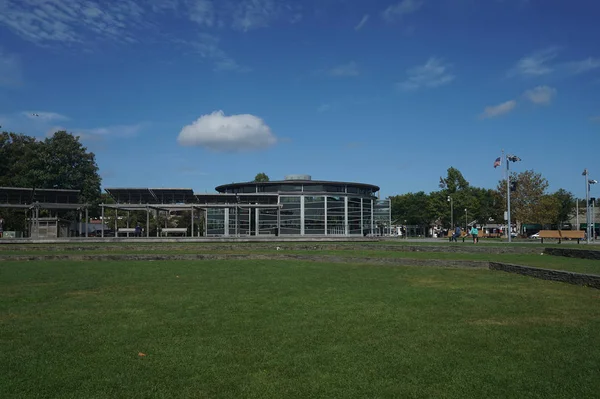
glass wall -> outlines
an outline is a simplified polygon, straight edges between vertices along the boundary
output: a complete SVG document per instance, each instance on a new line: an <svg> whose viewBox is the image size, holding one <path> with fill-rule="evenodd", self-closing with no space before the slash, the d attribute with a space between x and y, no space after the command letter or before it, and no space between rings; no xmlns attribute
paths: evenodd
<svg viewBox="0 0 600 399"><path fill-rule="evenodd" d="M372 199L368 198L364 198L363 201L363 235L371 234L372 226L372 213L371 215L372 207Z"/></svg>
<svg viewBox="0 0 600 399"><path fill-rule="evenodd" d="M388 234L389 230L391 226L391 204L390 200L376 200L374 206L374 212L373 210L375 228L383 234Z"/></svg>
<svg viewBox="0 0 600 399"><path fill-rule="evenodd" d="M259 234L269 234L278 235L279 233L277 230L277 209L259 209Z"/></svg>
<svg viewBox="0 0 600 399"><path fill-rule="evenodd" d="M223 236L225 233L225 208L211 208L207 210L207 236Z"/></svg>
<svg viewBox="0 0 600 399"><path fill-rule="evenodd" d="M304 205L305 209L304 214L305 235L325 235L325 218L324 197L318 196L304 196Z"/></svg>
<svg viewBox="0 0 600 399"><path fill-rule="evenodd" d="M283 196L279 198L282 205L280 213L280 234L297 235L301 234L301 196Z"/></svg>
<svg viewBox="0 0 600 399"><path fill-rule="evenodd" d="M361 234L361 217L362 213L361 206L361 198L351 197L348 200L348 219L349 233L350 235Z"/></svg>
<svg viewBox="0 0 600 399"><path fill-rule="evenodd" d="M327 235L345 235L345 197L327 197Z"/></svg>

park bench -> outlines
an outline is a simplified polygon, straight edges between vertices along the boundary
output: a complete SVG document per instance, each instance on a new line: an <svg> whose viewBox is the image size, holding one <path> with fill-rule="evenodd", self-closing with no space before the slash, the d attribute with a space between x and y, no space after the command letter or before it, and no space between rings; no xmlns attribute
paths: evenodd
<svg viewBox="0 0 600 399"><path fill-rule="evenodd" d="M560 244L562 240L561 232L558 230L540 230L538 234L541 240L542 245L545 239L557 239Z"/></svg>
<svg viewBox="0 0 600 399"><path fill-rule="evenodd" d="M187 233L188 229L186 228L162 228L161 230L161 234L166 237L170 234L169 233L179 234L185 236L187 236Z"/></svg>
<svg viewBox="0 0 600 399"><path fill-rule="evenodd" d="M120 234L127 234L127 237L129 237L129 234L135 234L135 228L118 228L117 233Z"/></svg>
<svg viewBox="0 0 600 399"><path fill-rule="evenodd" d="M563 239L576 239L578 244L580 243L580 240L585 238L585 233L584 231L574 230L561 230L560 232Z"/></svg>
<svg viewBox="0 0 600 399"><path fill-rule="evenodd" d="M447 236L450 242L452 240L452 236L453 236L454 232L453 230L449 230ZM462 241L465 242L465 238L469 235L464 231L461 231L461 235L460 238L462 238Z"/></svg>

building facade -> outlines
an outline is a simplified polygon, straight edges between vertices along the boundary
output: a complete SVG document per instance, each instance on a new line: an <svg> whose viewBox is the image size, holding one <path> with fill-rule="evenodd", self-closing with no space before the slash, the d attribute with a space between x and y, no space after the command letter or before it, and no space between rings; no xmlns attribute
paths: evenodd
<svg viewBox="0 0 600 399"><path fill-rule="evenodd" d="M291 175L280 181L233 183L215 187L218 192L227 196L236 196L243 205L229 208L207 208L206 236L245 236L249 235L304 236L354 236L377 235L389 230L391 223L391 212L390 201L377 199L376 194L379 190L378 186L360 183L325 181L316 181L307 175ZM257 206L262 203L263 207L255 208L246 199L249 195L255 198ZM268 208L266 199L270 199L271 204L276 206Z"/></svg>

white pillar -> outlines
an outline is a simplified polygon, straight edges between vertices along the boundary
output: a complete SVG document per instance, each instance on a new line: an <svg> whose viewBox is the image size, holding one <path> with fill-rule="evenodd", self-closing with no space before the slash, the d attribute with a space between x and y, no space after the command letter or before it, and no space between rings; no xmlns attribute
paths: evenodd
<svg viewBox="0 0 600 399"><path fill-rule="evenodd" d="M361 198L360 216L360 231L361 237L364 236L363 226L364 222L363 213L363 198Z"/></svg>
<svg viewBox="0 0 600 399"><path fill-rule="evenodd" d="M254 209L255 213L255 236L258 236L259 234L259 209L258 207Z"/></svg>
<svg viewBox="0 0 600 399"><path fill-rule="evenodd" d="M300 233L302 236L305 235L305 224L304 226L305 220L305 210L304 206L305 202L304 200L304 196L300 196L300 211L301 209L300 218L300 224L301 228Z"/></svg>
<svg viewBox="0 0 600 399"><path fill-rule="evenodd" d="M344 222L345 220L344 229L344 233L347 237L349 234L349 230L348 211L348 201L349 199L346 195L344 198Z"/></svg>
<svg viewBox="0 0 600 399"><path fill-rule="evenodd" d="M327 211L328 208L327 203L327 196L324 196L324 214L325 224L324 222L325 230L325 235L329 234L328 233L328 228Z"/></svg>
<svg viewBox="0 0 600 399"><path fill-rule="evenodd" d="M229 235L229 208L224 208L224 236L228 237Z"/></svg>

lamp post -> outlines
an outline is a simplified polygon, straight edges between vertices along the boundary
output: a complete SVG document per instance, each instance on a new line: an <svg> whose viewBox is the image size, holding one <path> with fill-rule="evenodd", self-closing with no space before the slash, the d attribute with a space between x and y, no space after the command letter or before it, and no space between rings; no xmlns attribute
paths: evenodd
<svg viewBox="0 0 600 399"><path fill-rule="evenodd" d="M447 199L448 202L450 202L451 208L451 229L455 228L454 227L453 216L453 198L450 196L448 196Z"/></svg>
<svg viewBox="0 0 600 399"><path fill-rule="evenodd" d="M508 234L508 242L512 242L512 232L511 219L510 196L510 177L509 166L510 162L516 162L521 160L518 156L512 155L507 155L507 160L506 164L507 170L507 212Z"/></svg>
<svg viewBox="0 0 600 399"><path fill-rule="evenodd" d="M591 228L590 205L590 197L589 199L591 184L597 184L598 180L588 179L589 173L587 169L584 169L584 172L581 174L585 177L586 189L586 241L589 245L590 241L590 237L592 229Z"/></svg>
<svg viewBox="0 0 600 399"><path fill-rule="evenodd" d="M467 208L465 208L465 231L469 230L468 229L468 215L467 217L468 213Z"/></svg>

